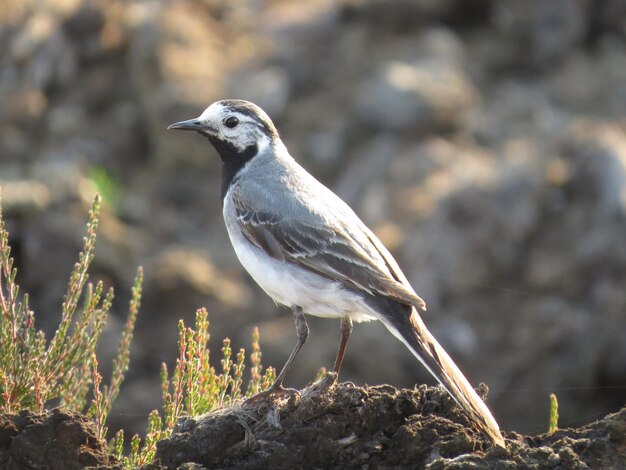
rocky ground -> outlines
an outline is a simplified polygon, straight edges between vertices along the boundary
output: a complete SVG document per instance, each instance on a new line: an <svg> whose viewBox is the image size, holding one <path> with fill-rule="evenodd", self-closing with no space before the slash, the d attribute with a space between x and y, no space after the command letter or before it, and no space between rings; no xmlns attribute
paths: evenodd
<svg viewBox="0 0 626 470"><path fill-rule="evenodd" d="M203 139L164 131L170 122L198 115L212 100L228 97L252 98L270 113L295 157L354 207L394 253L417 291L428 301L427 324L475 384L484 381L491 389L489 404L504 428L531 433L544 430L550 391L558 394L563 422L577 427L623 407L626 378L626 35L624 0L388 0L300 1L8 0L0 1L0 186L22 286L29 292L39 327L54 329L68 276L79 249L89 202L97 190L107 199L92 276L116 287L118 316L109 323L100 363L114 355L130 284L138 264L145 267L146 286L128 378L112 413L112 428L124 427L130 432L144 432L148 410L160 407L159 363L176 358L176 321L192 319L197 306L209 307L213 338L231 337L235 347L248 345L252 325L259 325L265 364L281 366L296 340L290 315L276 308L241 270L231 250L220 217L218 161ZM345 378L358 383L410 386L430 379L417 363L381 326L357 326L344 363ZM311 320L311 337L287 382L302 387L322 365L331 366L339 338L339 326L330 320Z"/></svg>
<svg viewBox="0 0 626 470"><path fill-rule="evenodd" d="M463 470L495 469L502 470L527 469L546 470L621 469L626 461L626 408L601 420L577 429L561 429L550 435L528 436L514 432L505 433L507 449L492 447L468 423L465 417L441 389L423 386L412 389L397 389L391 386L358 387L350 383L335 384L330 374L301 391L280 397L270 397L224 409L203 416L181 418L172 437L158 443L157 460L142 470L188 469L293 469L297 468L396 469ZM7 470L29 468L68 469L94 467L103 470L121 467L104 451L104 445L95 438L93 425L81 416L54 411L44 416L25 414L0 417L0 465Z"/></svg>

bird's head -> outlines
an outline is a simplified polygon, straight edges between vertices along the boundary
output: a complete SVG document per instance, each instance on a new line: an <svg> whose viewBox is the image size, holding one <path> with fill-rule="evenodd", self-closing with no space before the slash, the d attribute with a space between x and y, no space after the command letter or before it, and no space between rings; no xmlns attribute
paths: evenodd
<svg viewBox="0 0 626 470"><path fill-rule="evenodd" d="M250 157L265 150L278 138L277 130L268 115L259 106L244 100L222 100L211 104L199 117L170 125L167 129L186 130L195 131L207 137L216 149L223 160L235 155L244 155Z"/></svg>

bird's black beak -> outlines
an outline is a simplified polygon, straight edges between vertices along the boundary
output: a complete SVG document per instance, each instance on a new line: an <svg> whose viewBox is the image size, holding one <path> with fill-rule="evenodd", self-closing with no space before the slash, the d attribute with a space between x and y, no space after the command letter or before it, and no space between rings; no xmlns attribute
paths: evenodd
<svg viewBox="0 0 626 470"><path fill-rule="evenodd" d="M204 125L199 119L195 118L193 119L177 122L168 126L168 130L172 129L176 130L199 131L205 131L209 130L206 125Z"/></svg>

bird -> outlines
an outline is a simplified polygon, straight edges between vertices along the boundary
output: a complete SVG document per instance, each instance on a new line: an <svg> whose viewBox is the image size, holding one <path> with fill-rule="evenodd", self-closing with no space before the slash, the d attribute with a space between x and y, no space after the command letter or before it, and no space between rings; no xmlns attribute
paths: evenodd
<svg viewBox="0 0 626 470"><path fill-rule="evenodd" d="M421 317L426 308L425 302L417 294L390 253L377 237L345 202L303 168L290 154L270 117L258 106L246 100L226 99L212 103L199 117L171 124L167 129L193 131L207 138L220 156L222 167L221 193L224 222L231 242L239 261L255 281L275 302L292 309L297 335L297 343L269 391L281 391L286 373L310 334L305 315L340 319L341 339L334 366L335 373L339 373L354 322L378 320L412 352L493 444L505 448L505 443L496 420L455 363L426 327Z"/></svg>

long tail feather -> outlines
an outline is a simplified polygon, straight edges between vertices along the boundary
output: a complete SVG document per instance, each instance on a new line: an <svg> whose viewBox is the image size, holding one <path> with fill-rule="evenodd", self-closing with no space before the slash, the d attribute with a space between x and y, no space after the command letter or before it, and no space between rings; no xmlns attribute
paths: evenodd
<svg viewBox="0 0 626 470"><path fill-rule="evenodd" d="M428 330L416 311L413 308L410 317L386 316L384 322L387 328L407 346L411 351L438 381L491 441L498 446L505 447L505 443L497 423L488 408L447 353Z"/></svg>

